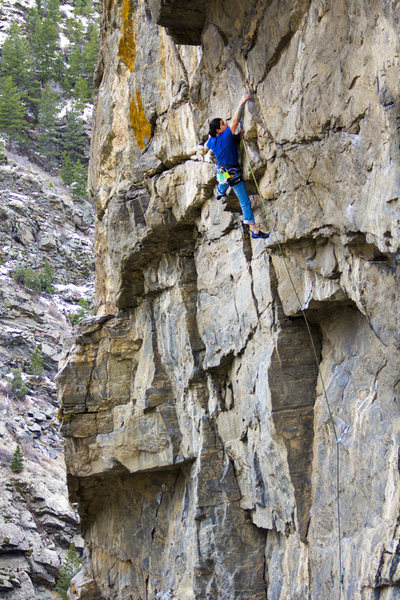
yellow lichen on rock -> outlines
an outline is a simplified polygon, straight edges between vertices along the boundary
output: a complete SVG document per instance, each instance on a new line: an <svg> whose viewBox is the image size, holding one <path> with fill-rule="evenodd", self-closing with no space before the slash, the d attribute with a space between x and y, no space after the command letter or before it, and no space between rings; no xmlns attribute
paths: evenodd
<svg viewBox="0 0 400 600"><path fill-rule="evenodd" d="M137 143L140 149L143 150L145 146L145 138L150 139L151 135L151 126L144 112L141 97L139 91L140 90L136 90L136 102L134 98L131 99L129 107L130 115L130 122L134 132Z"/></svg>
<svg viewBox="0 0 400 600"><path fill-rule="evenodd" d="M132 73L134 70L134 64L136 57L136 46L134 37L133 20L133 15L130 0L123 0L122 9L122 35L119 43L118 54L123 61Z"/></svg>

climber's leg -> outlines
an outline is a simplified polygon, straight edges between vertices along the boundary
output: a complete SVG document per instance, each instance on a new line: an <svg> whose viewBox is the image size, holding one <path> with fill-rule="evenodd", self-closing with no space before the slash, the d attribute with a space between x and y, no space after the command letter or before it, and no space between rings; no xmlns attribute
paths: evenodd
<svg viewBox="0 0 400 600"><path fill-rule="evenodd" d="M243 180L236 184L232 186L232 188L236 195L240 203L243 216L243 223L248 225L252 233L252 237L259 238L266 238L270 235L260 231L255 224L255 220L253 212L251 208L251 201L247 191L246 186Z"/></svg>
<svg viewBox="0 0 400 600"><path fill-rule="evenodd" d="M217 200L219 200L225 196L228 189L229 185L228 183L219 183L217 187Z"/></svg>
<svg viewBox="0 0 400 600"><path fill-rule="evenodd" d="M251 201L247 192L246 186L243 180L231 187L239 200L243 216L243 224L254 225L255 221L254 215L251 208Z"/></svg>

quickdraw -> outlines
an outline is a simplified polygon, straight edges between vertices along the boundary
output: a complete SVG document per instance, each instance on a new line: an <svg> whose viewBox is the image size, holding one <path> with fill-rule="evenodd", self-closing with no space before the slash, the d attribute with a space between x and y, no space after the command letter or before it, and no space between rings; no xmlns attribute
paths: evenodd
<svg viewBox="0 0 400 600"><path fill-rule="evenodd" d="M273 227L273 231L275 232L277 231L278 217L278 213L276 210L274 213L275 218Z"/></svg>
<svg viewBox="0 0 400 600"><path fill-rule="evenodd" d="M305 302L301 307L302 312L303 311L307 309L310 303L313 291L315 287L315 282L313 282L308 296Z"/></svg>

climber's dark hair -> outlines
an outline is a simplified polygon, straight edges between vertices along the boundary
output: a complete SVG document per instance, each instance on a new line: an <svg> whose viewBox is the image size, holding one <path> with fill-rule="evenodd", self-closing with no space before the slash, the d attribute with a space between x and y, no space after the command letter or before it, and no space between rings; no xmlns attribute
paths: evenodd
<svg viewBox="0 0 400 600"><path fill-rule="evenodd" d="M217 135L217 129L220 129L221 120L223 120L220 118L215 118L211 120L209 124L209 135L212 137L216 137Z"/></svg>

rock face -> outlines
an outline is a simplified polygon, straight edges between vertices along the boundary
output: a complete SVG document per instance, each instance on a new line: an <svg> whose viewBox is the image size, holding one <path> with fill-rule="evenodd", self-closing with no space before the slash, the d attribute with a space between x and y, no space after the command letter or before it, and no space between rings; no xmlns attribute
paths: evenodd
<svg viewBox="0 0 400 600"><path fill-rule="evenodd" d="M398 461L400 442L399 383L399 196L400 188L399 133L399 3L394 1L318 0L200 1L105 2L102 20L102 46L96 78L100 85L92 144L91 189L96 202L97 316L84 324L59 373L70 497L79 507L88 556L88 577L93 576L104 600L204 600L303 600L308 599L387 600L399 597L399 538L400 486ZM210 117L229 118L246 88L255 92L244 113L244 176L250 191L256 191L250 172L251 165L266 203L255 208L256 222L274 232L268 241L250 239L234 199L216 202L213 163L203 150Z"/></svg>
<svg viewBox="0 0 400 600"><path fill-rule="evenodd" d="M77 511L68 502L63 448L54 378L62 348L62 338L73 331L67 315L77 312L79 297L91 298L92 290L92 212L90 202L74 203L68 191L54 178L29 164L23 157L9 155L8 160L0 166L0 405L1 412L0 433L0 597L9 600L49 600L57 597L54 587L66 550L72 542L82 547ZM31 283L47 264L54 279L51 293L35 290L18 283L13 275L17 269L31 269ZM22 472L13 472L10 467L18 443L25 459ZM14 389L13 369L18 369L25 386L25 393L18 396L19 388ZM32 355L39 350L42 362L38 361L32 374Z"/></svg>

